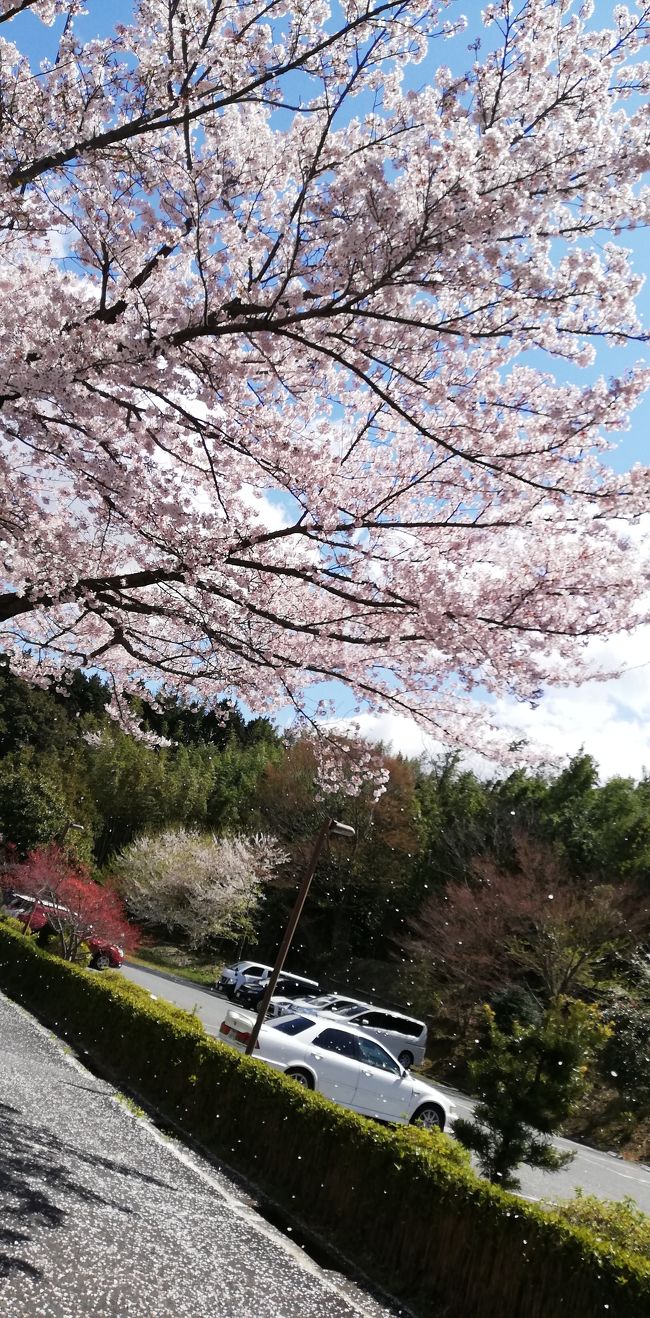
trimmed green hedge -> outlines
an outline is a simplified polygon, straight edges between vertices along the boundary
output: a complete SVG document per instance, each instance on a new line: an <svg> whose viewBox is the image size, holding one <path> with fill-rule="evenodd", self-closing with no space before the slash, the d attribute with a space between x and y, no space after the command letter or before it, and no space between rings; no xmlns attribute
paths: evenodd
<svg viewBox="0 0 650 1318"><path fill-rule="evenodd" d="M480 1180L464 1166L451 1141L379 1126L344 1110L208 1037L199 1021L115 976L100 976L57 960L2 924L0 928L0 986L233 1167L251 1177L272 1198L337 1247L368 1274L427 1318L642 1318L650 1313L650 1267L599 1240L588 1231L562 1222Z"/></svg>

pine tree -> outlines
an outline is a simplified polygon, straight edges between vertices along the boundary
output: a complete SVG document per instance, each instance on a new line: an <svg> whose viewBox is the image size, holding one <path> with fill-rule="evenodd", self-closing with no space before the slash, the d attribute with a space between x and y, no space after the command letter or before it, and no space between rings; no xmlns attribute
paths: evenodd
<svg viewBox="0 0 650 1318"><path fill-rule="evenodd" d="M507 1189L518 1189L516 1170L521 1163L550 1171L562 1169L575 1155L554 1148L551 1139L588 1090L588 1064L610 1035L596 1008L580 1001L560 999L552 1005L538 1023L523 1025L515 1020L509 1032L499 1028L493 1009L484 1005L482 1022L470 1073L478 1100L472 1120L458 1119L453 1130L460 1142L477 1156L483 1175Z"/></svg>

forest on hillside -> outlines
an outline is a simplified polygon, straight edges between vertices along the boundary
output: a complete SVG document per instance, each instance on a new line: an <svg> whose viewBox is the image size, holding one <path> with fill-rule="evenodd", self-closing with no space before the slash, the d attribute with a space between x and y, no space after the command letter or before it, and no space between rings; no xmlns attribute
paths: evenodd
<svg viewBox="0 0 650 1318"><path fill-rule="evenodd" d="M319 824L329 814L355 825L355 843L331 841L321 860L291 957L294 969L426 1014L440 1062L462 1074L465 1041L478 1005L487 1000L505 1014L532 1015L563 993L597 1003L618 1027L606 1066L635 1105L650 1097L650 1066L644 1041L650 1029L650 778L599 780L598 767L587 754L574 758L562 771L514 772L482 781L453 754L425 764L380 750L387 786L378 800L370 780L353 795L324 795L318 786L313 742L304 737L280 736L265 719L247 721L231 706L207 710L167 698L161 708L138 702L132 710L141 735L125 733L105 713L110 693L98 678L75 673L63 690L33 688L4 668L0 672L0 832L20 856L54 841L88 864L99 881L109 884L123 854L136 840L182 829L209 838L273 836L282 859L268 878L246 943L216 940L211 949L215 959L245 951L268 959L277 945Z"/></svg>

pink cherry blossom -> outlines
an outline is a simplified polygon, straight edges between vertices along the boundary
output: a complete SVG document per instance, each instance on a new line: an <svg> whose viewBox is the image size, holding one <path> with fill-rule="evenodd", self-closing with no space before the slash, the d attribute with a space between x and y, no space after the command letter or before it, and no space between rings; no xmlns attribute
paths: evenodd
<svg viewBox="0 0 650 1318"><path fill-rule="evenodd" d="M486 25L485 49L473 43L469 72L406 76L411 63L450 56L442 38L461 30L461 13L448 1L347 0L334 15L322 0L223 0L140 0L111 37L82 42L76 31L77 0L0 0L1 196L0 532L3 569L0 642L18 671L40 682L72 665L96 666L112 677L117 712L129 718L122 693L160 682L210 700L228 694L260 712L288 706L304 716L313 684L343 682L355 704L409 714L443 738L479 745L484 739L474 695L509 692L531 700L545 681L575 681L587 673L586 641L634 626L647 616L648 557L624 529L650 507L648 470L623 475L607 466L608 434L623 428L649 380L643 364L612 380L594 372L592 351L644 338L624 233L647 220L649 4L617 8L609 30L593 24L589 3L501 0L472 15L472 37ZM12 18L27 9L47 23L67 16L55 58L35 73L12 40Z"/></svg>

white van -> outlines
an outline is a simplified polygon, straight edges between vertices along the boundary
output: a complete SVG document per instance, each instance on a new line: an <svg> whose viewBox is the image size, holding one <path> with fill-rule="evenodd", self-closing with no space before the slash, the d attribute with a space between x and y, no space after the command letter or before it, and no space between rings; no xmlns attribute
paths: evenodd
<svg viewBox="0 0 650 1318"><path fill-rule="evenodd" d="M248 961L240 961L224 968L214 986L217 991L222 993L232 1001L239 1001L248 1005L261 1000L273 968L263 963ZM278 980L278 990L286 996L292 994L319 993L319 986L317 981L282 970Z"/></svg>
<svg viewBox="0 0 650 1318"><path fill-rule="evenodd" d="M336 1019L358 1026L368 1035L375 1038L397 1058L401 1065L408 1069L415 1064L420 1065L424 1059L427 1037L427 1027L424 1022L395 1011L391 1011L370 1006L362 1007L354 1006L336 1013Z"/></svg>

